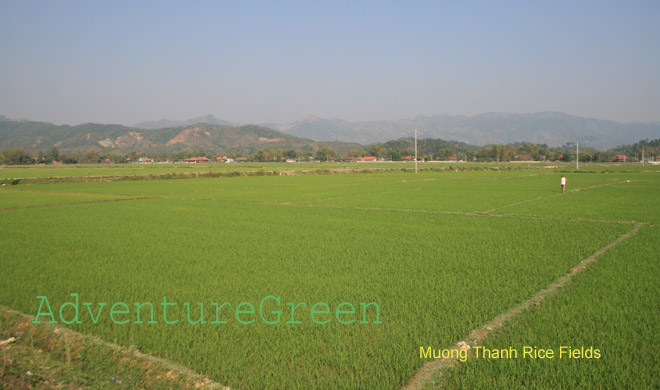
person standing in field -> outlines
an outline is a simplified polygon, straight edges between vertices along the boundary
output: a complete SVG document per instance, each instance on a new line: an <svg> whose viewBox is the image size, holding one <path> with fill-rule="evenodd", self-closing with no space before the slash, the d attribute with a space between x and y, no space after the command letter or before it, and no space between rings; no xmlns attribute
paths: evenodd
<svg viewBox="0 0 660 390"><path fill-rule="evenodd" d="M560 180L562 193L565 193L566 191L566 184L567 180L565 176L563 175L562 175Z"/></svg>

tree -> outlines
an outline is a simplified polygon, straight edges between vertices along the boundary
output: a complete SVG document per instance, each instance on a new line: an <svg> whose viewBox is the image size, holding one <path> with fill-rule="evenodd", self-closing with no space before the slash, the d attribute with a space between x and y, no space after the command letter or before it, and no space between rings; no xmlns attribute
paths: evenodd
<svg viewBox="0 0 660 390"><path fill-rule="evenodd" d="M406 156L410 155L414 155L414 151L412 151L404 149L400 149L396 148L397 149L390 149L389 152L389 156L392 160L393 161L403 161Z"/></svg>
<svg viewBox="0 0 660 390"><path fill-rule="evenodd" d="M59 161L60 159L60 154L59 150L55 147L54 147L49 150L49 151L45 153L44 157L44 161L49 163L55 161Z"/></svg>
<svg viewBox="0 0 660 390"><path fill-rule="evenodd" d="M315 155L315 159L321 161L326 161L331 158L335 159L336 153L330 146L324 145L323 145L316 151Z"/></svg>
<svg viewBox="0 0 660 390"><path fill-rule="evenodd" d="M504 148L505 147L501 144L498 144L494 146L495 150L497 162L499 162L503 160Z"/></svg>
<svg viewBox="0 0 660 390"><path fill-rule="evenodd" d="M136 150L134 150L130 152L130 154L126 157L131 159L129 160L132 162L137 162L139 158L139 156Z"/></svg>
<svg viewBox="0 0 660 390"><path fill-rule="evenodd" d="M253 160L256 162L262 162L266 161L266 157L264 152L263 150L259 150L255 155L254 153Z"/></svg>
<svg viewBox="0 0 660 390"><path fill-rule="evenodd" d="M481 161L492 161L496 159L497 157L496 147L493 145L487 145L482 148L478 151L476 153L476 157Z"/></svg>
<svg viewBox="0 0 660 390"><path fill-rule="evenodd" d="M369 153L371 156L380 157L386 157L389 155L388 150L379 145L372 145L369 149Z"/></svg>
<svg viewBox="0 0 660 390"><path fill-rule="evenodd" d="M366 156L367 152L363 149L354 149L356 148L349 150L348 156L357 158Z"/></svg>
<svg viewBox="0 0 660 390"><path fill-rule="evenodd" d="M454 151L450 148L443 148L443 149L436 151L433 155L433 159L435 160L444 161L448 160L448 158L455 155Z"/></svg>
<svg viewBox="0 0 660 390"><path fill-rule="evenodd" d="M508 144L503 146L502 150L501 161L505 161L504 162L513 160L513 159L515 155L516 149L513 145Z"/></svg>
<svg viewBox="0 0 660 390"><path fill-rule="evenodd" d="M8 165L21 165L30 164L34 163L34 159L32 158L32 154L25 150L21 148L17 148L13 149L8 149L3 152L0 156L0 163Z"/></svg>
<svg viewBox="0 0 660 390"><path fill-rule="evenodd" d="M100 152L97 150L88 150L82 155L81 160L82 163L87 163L96 164L102 161L102 157Z"/></svg>

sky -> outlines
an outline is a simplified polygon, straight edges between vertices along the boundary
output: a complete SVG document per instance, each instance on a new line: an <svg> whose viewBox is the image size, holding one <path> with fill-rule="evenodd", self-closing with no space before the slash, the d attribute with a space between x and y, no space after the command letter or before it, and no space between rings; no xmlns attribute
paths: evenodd
<svg viewBox="0 0 660 390"><path fill-rule="evenodd" d="M552 111L624 122L660 122L660 1L648 1L345 1L63 1L0 0L0 115L65 124L92 122L129 124L165 118L179 120L210 114L225 120L256 123L296 121L308 115L354 121L400 119L421 115L473 115L486 112L529 112Z"/></svg>

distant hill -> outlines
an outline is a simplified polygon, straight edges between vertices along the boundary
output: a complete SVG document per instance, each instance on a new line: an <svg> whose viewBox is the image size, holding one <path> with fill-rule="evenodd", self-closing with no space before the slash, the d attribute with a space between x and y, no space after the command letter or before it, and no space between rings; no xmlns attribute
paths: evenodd
<svg viewBox="0 0 660 390"><path fill-rule="evenodd" d="M488 113L472 116L454 116L450 115L418 116L406 119L359 122L351 122L339 119L325 119L314 116L307 117L299 121L273 127L279 130L292 135L323 141L340 141L367 144L392 140L411 136L417 127L420 138L436 138L459 141L480 146L497 143L507 144L521 141L558 146L577 141L587 146L603 150L619 145L633 143L640 139L660 137L660 123L633 123L627 124L611 121L574 116L557 112L542 112L528 114Z"/></svg>
<svg viewBox="0 0 660 390"><path fill-rule="evenodd" d="M247 125L238 127L203 123L162 129L143 129L125 126L88 123L75 126L53 124L42 122L2 120L0 124L0 150L10 148L40 149L45 150L55 147L64 152L80 152L92 149L105 151L112 150L127 152L134 150L153 153L168 152L191 149L220 153L238 152L253 153L261 149L265 150L278 148L314 151L324 144L328 144L341 153L346 153L352 148L361 146L356 144L319 142L301 138L272 129L253 125Z"/></svg>
<svg viewBox="0 0 660 390"><path fill-rule="evenodd" d="M194 118L185 121L181 121L162 119L158 121L149 121L141 122L137 124L133 125L133 127L144 129L160 129L174 127L178 127L189 126L195 124L201 123L217 125L231 126L233 124L224 120L215 118L213 115L208 115L200 117Z"/></svg>
<svg viewBox="0 0 660 390"><path fill-rule="evenodd" d="M282 148L314 151L322 144L328 144L342 155L354 148L361 149L366 145L412 137L417 127L421 139L439 139L480 146L489 144L525 142L544 144L554 147L577 141L586 147L607 150L617 146L631 144L640 140L660 138L660 123L625 123L573 116L556 112L542 112L527 114L489 113L472 116L454 116L450 115L418 116L406 119L356 122L310 116L296 122L285 124L252 125L232 124L209 115L184 121L169 121L143 122L133 127L91 123L73 126L23 120L14 120L0 115L0 150L15 147L44 150L55 146L67 153L91 149L129 151L134 149L147 152L168 152L186 149L195 149L219 153L238 152L251 153L260 149Z"/></svg>

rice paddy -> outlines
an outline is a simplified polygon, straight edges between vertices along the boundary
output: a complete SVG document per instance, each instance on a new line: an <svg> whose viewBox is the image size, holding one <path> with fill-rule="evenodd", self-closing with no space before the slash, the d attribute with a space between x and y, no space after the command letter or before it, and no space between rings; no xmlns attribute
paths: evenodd
<svg viewBox="0 0 660 390"><path fill-rule="evenodd" d="M529 346L558 349L563 345L600 349L600 359L477 359L473 345L466 362L433 371L415 386L464 388L517 387L607 387L610 382L623 387L658 386L660 313L658 273L660 170L646 167L605 168L588 166L578 173L564 167L547 169L523 167L480 170L450 169L419 172L373 172L321 175L208 177L141 181L28 183L0 186L0 263L5 271L0 286L0 304L33 316L42 311L39 297L47 297L55 321L71 329L171 361L233 389L328 388L399 388L409 383L432 358L420 358L420 348L448 349L499 315L533 297L590 256L634 229L640 230L606 252L551 299L524 312L483 341L483 347L502 349ZM25 177L1 169L0 178L49 177L49 172L34 168ZM75 313L71 306L73 292L79 297L79 323L70 323ZM559 174L569 176L568 193L559 193ZM112 175L136 174L114 166ZM98 174L101 168L87 167L84 174ZM628 375L628 366L634 367L637 376ZM147 301L151 307L136 308Z"/></svg>

